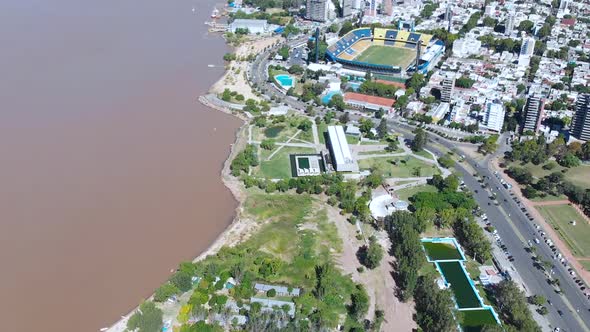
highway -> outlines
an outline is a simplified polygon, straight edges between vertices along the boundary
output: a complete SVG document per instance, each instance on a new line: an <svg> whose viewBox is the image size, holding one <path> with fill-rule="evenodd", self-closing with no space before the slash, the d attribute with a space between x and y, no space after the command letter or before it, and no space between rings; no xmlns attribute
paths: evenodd
<svg viewBox="0 0 590 332"><path fill-rule="evenodd" d="M476 177L472 174L459 162L456 167L468 188L474 192L474 197L495 228L514 259L513 263L517 271L526 283L526 287L530 294L544 295L551 303L546 305L549 310L548 320L552 323L552 327L559 327L561 331L576 332L590 332L590 304L574 282L566 269L556 261L551 259L553 254L550 248L543 242L537 245L537 255L545 260L551 260L555 265L553 277L560 279L562 295L555 293L553 286L549 285L545 273L533 266L532 255L524 249L528 246L527 242L539 236L532 222L528 219L494 175L490 167L489 160L505 150L504 140L500 138L501 148L494 156L490 156L479 162L467 156L464 161L477 171L479 176L485 176L491 190L497 193L498 206L494 205L490 199L488 191L482 188ZM307 105L297 100L287 97L266 81L266 67L268 56L275 49L269 50L258 57L252 65L251 78L264 92L268 96L274 96L291 107L298 110L304 110ZM414 127L389 118L388 123L390 129L403 134L407 138L412 139ZM449 150L454 150L460 145L469 145L469 143L460 143L438 138L435 142ZM431 140L426 147L431 151L441 154L447 153L438 148L432 140L433 134L430 134ZM289 45L300 43L303 39L289 41ZM351 120L357 120L361 117L350 113Z"/></svg>

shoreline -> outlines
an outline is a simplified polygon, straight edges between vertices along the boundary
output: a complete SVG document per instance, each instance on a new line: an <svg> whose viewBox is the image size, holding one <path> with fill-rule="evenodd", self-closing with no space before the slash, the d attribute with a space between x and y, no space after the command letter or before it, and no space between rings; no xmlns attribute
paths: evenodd
<svg viewBox="0 0 590 332"><path fill-rule="evenodd" d="M213 241L210 245L197 256L190 261L194 263L203 260L208 256L216 254L223 246L231 246L230 240L236 245L257 229L256 224L251 220L240 217L243 209L243 205L245 198L245 194L240 186L241 182L235 179L231 176L230 169L231 162L247 143L248 140L247 135L248 121L246 117L232 111L232 110L210 102L205 96L207 94L213 94L213 88L223 83L227 76L231 70L231 66L226 66L225 70L221 76L211 85L204 95L198 97L196 101L214 111L222 112L239 119L244 122L235 133L235 141L231 145L229 153L223 164L220 174L221 180L223 184L231 193L237 203L232 220L225 228ZM139 304L132 309L115 322L107 327L100 328L100 331L107 332L122 332L126 330L128 319L139 309ZM154 290L145 300L151 300L155 294Z"/></svg>

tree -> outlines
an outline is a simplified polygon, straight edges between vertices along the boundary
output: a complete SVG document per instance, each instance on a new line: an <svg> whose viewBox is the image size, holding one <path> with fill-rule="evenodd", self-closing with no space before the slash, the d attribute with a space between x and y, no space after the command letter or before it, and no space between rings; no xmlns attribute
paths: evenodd
<svg viewBox="0 0 590 332"><path fill-rule="evenodd" d="M383 248L379 245L373 236L370 240L369 245L361 247L358 254L362 264L368 268L373 269L379 266L380 262L383 257Z"/></svg>
<svg viewBox="0 0 590 332"><path fill-rule="evenodd" d="M418 152L424 149L428 139L426 131L421 128L417 128L414 132L415 136L411 144L411 148L414 152Z"/></svg>
<svg viewBox="0 0 590 332"><path fill-rule="evenodd" d="M163 326L163 314L162 310L156 307L154 303L150 301L146 301L141 304L139 308L129 319L127 323L127 329L131 331L144 332L160 332Z"/></svg>
<svg viewBox="0 0 590 332"><path fill-rule="evenodd" d="M274 149L275 145L275 140L273 139L265 139L260 143L260 147L266 150L270 150Z"/></svg>
<svg viewBox="0 0 590 332"><path fill-rule="evenodd" d="M377 128L378 137L382 139L386 137L388 133L388 129L387 122L385 119L381 119L381 120Z"/></svg>
<svg viewBox="0 0 590 332"><path fill-rule="evenodd" d="M350 120L350 117L349 112L344 112L339 118L339 122L343 124L347 124Z"/></svg>
<svg viewBox="0 0 590 332"><path fill-rule="evenodd" d="M514 282L510 280L504 280L497 285L495 289L495 300L500 312L499 313L505 323L513 327L518 331L523 331L540 332L541 330L533 318L526 302L526 298L522 292Z"/></svg>
<svg viewBox="0 0 590 332"><path fill-rule="evenodd" d="M381 185L382 184L384 179L383 176L382 172L376 169L375 169L371 171L371 173L364 179L364 183L370 187L370 188L374 189Z"/></svg>
<svg viewBox="0 0 590 332"><path fill-rule="evenodd" d="M336 94L332 96L328 104L329 107L331 107L335 108L339 111L343 111L346 107L346 105L344 101L343 96L339 94Z"/></svg>
<svg viewBox="0 0 590 332"><path fill-rule="evenodd" d="M406 88L413 88L416 92L418 98L420 89L426 85L426 81L424 75L420 73L414 73L406 83Z"/></svg>
<svg viewBox="0 0 590 332"><path fill-rule="evenodd" d="M345 35L347 33L353 30L354 28L353 24L349 21L345 21L342 26L339 32L339 36L341 37Z"/></svg>
<svg viewBox="0 0 590 332"><path fill-rule="evenodd" d="M371 130L372 128L373 130L373 123L370 119L364 118L360 120L360 124L359 128L362 133L366 135L368 135Z"/></svg>
<svg viewBox="0 0 590 332"><path fill-rule="evenodd" d="M528 20L522 20L517 28L519 31L530 32L534 26L534 24L532 21Z"/></svg>
<svg viewBox="0 0 590 332"><path fill-rule="evenodd" d="M557 160L560 165L567 168L579 166L581 163L579 159L572 153L568 151L565 155Z"/></svg>
<svg viewBox="0 0 590 332"><path fill-rule="evenodd" d="M361 284L357 284L356 291L351 294L351 301L350 310L351 316L360 321L367 313L369 308L369 298L365 289Z"/></svg>
<svg viewBox="0 0 590 332"><path fill-rule="evenodd" d="M266 294L268 296L266 297L271 297L271 298L276 296L276 291L273 287L272 289L268 290Z"/></svg>
<svg viewBox="0 0 590 332"><path fill-rule="evenodd" d="M427 274L419 278L416 289L414 293L414 298L416 310L416 322L423 331L450 331L455 330L457 325L451 311L453 303L449 290L441 290L436 285L432 274Z"/></svg>
<svg viewBox="0 0 590 332"><path fill-rule="evenodd" d="M388 145L385 149L386 151L391 152L397 151L399 147L399 141L396 139L398 138L396 138L388 140Z"/></svg>
<svg viewBox="0 0 590 332"><path fill-rule="evenodd" d="M487 16L485 18L484 16L483 22L484 26L493 27L497 24L497 20L491 17Z"/></svg>
<svg viewBox="0 0 590 332"><path fill-rule="evenodd" d="M188 272L184 271L178 271L170 278L170 282L174 285L182 292L186 292L192 288L192 281L191 277L192 277Z"/></svg>
<svg viewBox="0 0 590 332"><path fill-rule="evenodd" d="M462 76L454 82L456 87L465 88L470 88L474 85L475 81L472 79L466 76Z"/></svg>
<svg viewBox="0 0 590 332"><path fill-rule="evenodd" d="M284 59L282 60L287 60L289 57L289 46L285 45L286 46L283 46L279 49L278 54Z"/></svg>
<svg viewBox="0 0 590 332"><path fill-rule="evenodd" d="M180 290L174 285L170 283L166 283L162 285L157 289L156 290L154 296L154 301L157 302L163 302L174 295L180 294Z"/></svg>
<svg viewBox="0 0 590 332"><path fill-rule="evenodd" d="M223 91L221 99L224 101L228 102L231 101L231 91L227 88Z"/></svg>
<svg viewBox="0 0 590 332"><path fill-rule="evenodd" d="M535 305L540 306L544 305L547 301L545 296L541 295L534 295L530 297L530 302Z"/></svg>
<svg viewBox="0 0 590 332"><path fill-rule="evenodd" d="M225 53L223 57L224 61L227 61L228 62L236 60L236 55L232 53Z"/></svg>
<svg viewBox="0 0 590 332"><path fill-rule="evenodd" d="M306 119L305 119L299 123L298 128L299 129L306 132L312 129L313 124L310 120Z"/></svg>

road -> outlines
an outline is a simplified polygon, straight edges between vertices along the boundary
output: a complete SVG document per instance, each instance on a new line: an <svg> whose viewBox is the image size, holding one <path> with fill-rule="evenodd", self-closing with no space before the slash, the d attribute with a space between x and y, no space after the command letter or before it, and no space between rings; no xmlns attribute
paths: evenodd
<svg viewBox="0 0 590 332"><path fill-rule="evenodd" d="M579 290L565 268L560 264L556 264L554 277L560 278L563 295L557 294L547 282L545 274L533 266L532 256L524 248L528 246L527 241L539 236L534 227L503 187L490 168L489 161L493 156L478 162L466 156L465 161L478 171L479 175L488 177L489 186L497 193L497 200L501 203L498 207L492 203L486 190L483 189L477 179L459 163L457 167L466 185L474 191L474 197L484 212L492 222L509 251L515 259L513 263L521 277L526 282L525 286L530 294L544 295L553 305L547 305L549 311L548 318L554 327L559 327L564 331L572 332L583 331L589 331L590 314L588 301ZM407 137L412 138L412 127L395 122L391 122L392 126ZM537 249L537 254L549 260L553 254L548 246L541 242ZM441 138L436 142L450 150L456 148L458 142L451 142ZM429 142L428 149L434 152L445 153ZM558 314L557 310L563 311L563 317ZM498 153L504 152L504 146ZM497 186L501 190L495 190Z"/></svg>
<svg viewBox="0 0 590 332"><path fill-rule="evenodd" d="M513 263L522 279L526 281L525 286L530 294L544 295L553 305L547 305L549 311L548 318L553 327L560 327L562 331L575 332L590 332L590 314L589 303L572 279L566 269L560 264L556 264L554 277L560 279L563 295L558 295L548 283L546 275L541 271L534 267L532 257L524 248L528 246L527 241L538 236L532 222L527 218L493 174L488 161L496 155L477 161L467 156L464 161L478 171L479 175L487 177L491 188L499 187L501 190L495 190L500 206L495 206L491 201L487 192L482 189L478 179L460 164L456 166L466 185L474 191L474 197L484 212L492 222L509 251L515 259ZM287 97L266 81L266 65L268 56L274 49L266 52L257 58L252 67L251 78L259 87L264 89L267 95L277 97L292 108L303 111L307 105L299 101ZM391 119L387 121L390 128L408 138L413 138L413 126ZM436 143L452 151L461 145L469 145L469 143L459 143L439 138ZM542 242L537 247L537 254L547 260L551 260L552 250ZM430 151L444 154L430 141L427 146ZM502 148L496 153L501 153L506 149L503 137L500 141ZM360 116L350 113L350 120L360 120ZM300 43L302 39L289 42L289 46ZM559 316L558 309L564 314Z"/></svg>

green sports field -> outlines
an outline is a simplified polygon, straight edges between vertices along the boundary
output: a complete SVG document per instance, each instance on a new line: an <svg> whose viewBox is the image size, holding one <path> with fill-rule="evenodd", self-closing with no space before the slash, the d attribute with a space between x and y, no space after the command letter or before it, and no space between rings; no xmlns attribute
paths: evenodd
<svg viewBox="0 0 590 332"><path fill-rule="evenodd" d="M355 59L355 61L366 62L374 64L397 66L401 67L404 69L415 59L416 51L411 49L406 49L397 47L387 46L372 45Z"/></svg>

